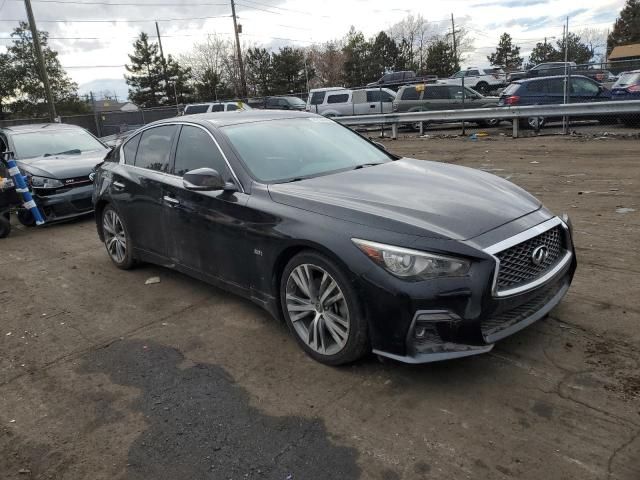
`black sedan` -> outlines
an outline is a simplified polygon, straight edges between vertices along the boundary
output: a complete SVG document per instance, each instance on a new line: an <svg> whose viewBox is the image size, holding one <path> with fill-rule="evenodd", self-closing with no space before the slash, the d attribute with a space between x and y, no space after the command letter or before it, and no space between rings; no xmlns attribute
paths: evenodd
<svg viewBox="0 0 640 480"><path fill-rule="evenodd" d="M27 179L37 204L45 215L47 222L65 220L89 213L93 210L92 199L92 172L97 164L101 163L108 151L107 147L85 129L74 125L55 124L38 124L7 127L0 129L0 151L8 150L13 152L18 166ZM18 212L18 218L24 225L34 225L35 221L29 211L23 209Z"/></svg>
<svg viewBox="0 0 640 480"><path fill-rule="evenodd" d="M525 191L501 178L471 168L398 157L330 119L306 113L254 111L237 114L205 114L165 120L144 127L117 148L97 170L94 194L98 232L116 266L128 270L139 260L165 265L247 297L286 321L301 347L316 360L333 365L354 361L370 351L405 362L418 363L461 357L489 351L494 343L545 316L566 294L576 267L569 221L555 216Z"/></svg>

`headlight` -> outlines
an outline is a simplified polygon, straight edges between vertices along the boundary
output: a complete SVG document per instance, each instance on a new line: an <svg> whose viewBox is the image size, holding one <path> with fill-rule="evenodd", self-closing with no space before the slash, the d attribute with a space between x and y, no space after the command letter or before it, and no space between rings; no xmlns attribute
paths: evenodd
<svg viewBox="0 0 640 480"><path fill-rule="evenodd" d="M467 274L471 265L469 261L462 259L382 244L359 239L352 239L355 245L373 261L395 276L407 279L422 279L446 276L462 276Z"/></svg>
<svg viewBox="0 0 640 480"><path fill-rule="evenodd" d="M37 176L31 176L30 179L31 186L38 188L51 189L60 188L64 186L60 180L43 177Z"/></svg>

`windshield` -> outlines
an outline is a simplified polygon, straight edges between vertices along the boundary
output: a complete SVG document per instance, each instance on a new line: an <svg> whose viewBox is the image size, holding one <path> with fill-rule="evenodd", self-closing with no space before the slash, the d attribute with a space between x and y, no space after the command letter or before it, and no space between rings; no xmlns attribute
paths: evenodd
<svg viewBox="0 0 640 480"><path fill-rule="evenodd" d="M243 124L224 127L221 130L228 138L253 176L264 183L280 182L327 174L338 171L352 169L361 166L392 161L390 156L352 131L328 119L316 117L305 117Z"/></svg>
<svg viewBox="0 0 640 480"><path fill-rule="evenodd" d="M625 87L631 85L640 84L640 72L632 72L630 73L626 73L622 74L618 80L614 85L613 88L621 87Z"/></svg>
<svg viewBox="0 0 640 480"><path fill-rule="evenodd" d="M297 97L286 97L291 104L298 105L306 105L306 102Z"/></svg>
<svg viewBox="0 0 640 480"><path fill-rule="evenodd" d="M23 159L67 153L68 154L79 154L87 151L104 150L105 148L101 143L87 132L83 130L67 129L58 129L54 130L47 130L17 134L13 138L16 158Z"/></svg>

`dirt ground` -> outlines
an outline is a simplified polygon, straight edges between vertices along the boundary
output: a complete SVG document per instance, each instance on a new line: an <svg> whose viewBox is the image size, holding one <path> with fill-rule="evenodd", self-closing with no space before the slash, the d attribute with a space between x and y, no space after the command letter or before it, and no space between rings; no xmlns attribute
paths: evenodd
<svg viewBox="0 0 640 480"><path fill-rule="evenodd" d="M306 358L282 325L251 303L167 269L146 265L125 273L112 266L89 219L42 229L16 229L9 239L0 240L0 478L5 479L373 479L602 479L639 480L640 464L640 140L491 137L487 139L404 139L386 142L390 150L404 155L469 165L503 176L535 193L556 213L567 211L573 219L579 267L569 294L549 317L501 343L489 354L443 363L412 366L370 358L345 368L328 368ZM144 285L153 276L160 276L159 284Z"/></svg>

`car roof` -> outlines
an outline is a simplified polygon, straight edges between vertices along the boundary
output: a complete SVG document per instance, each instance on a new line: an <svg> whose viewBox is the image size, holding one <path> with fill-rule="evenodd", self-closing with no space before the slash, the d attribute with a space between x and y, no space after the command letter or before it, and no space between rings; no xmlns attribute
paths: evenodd
<svg viewBox="0 0 640 480"><path fill-rule="evenodd" d="M212 124L218 127L248 123L260 122L284 119L301 118L315 118L313 117L325 118L320 115L304 112L293 112L284 110L248 110L244 111L220 112L195 114L187 116L182 116L161 120L148 125L161 125L165 123L172 123L176 122L185 123L197 123L204 126Z"/></svg>
<svg viewBox="0 0 640 480"><path fill-rule="evenodd" d="M551 76L547 76L528 78L516 80L511 83L525 84L531 83L536 81L554 79L563 79L566 77L563 75L555 75ZM578 78L587 79L595 82L594 80L586 76L582 75L570 75L570 78Z"/></svg>
<svg viewBox="0 0 640 480"><path fill-rule="evenodd" d="M81 127L76 125L71 124L51 123L44 123L40 124L31 124L0 127L0 131L7 133L19 134L46 130L50 131L55 130L65 130L76 129L85 130Z"/></svg>
<svg viewBox="0 0 640 480"><path fill-rule="evenodd" d="M344 90L347 88L341 87L324 87L323 88L319 88L311 89L309 92L311 93L320 92Z"/></svg>

